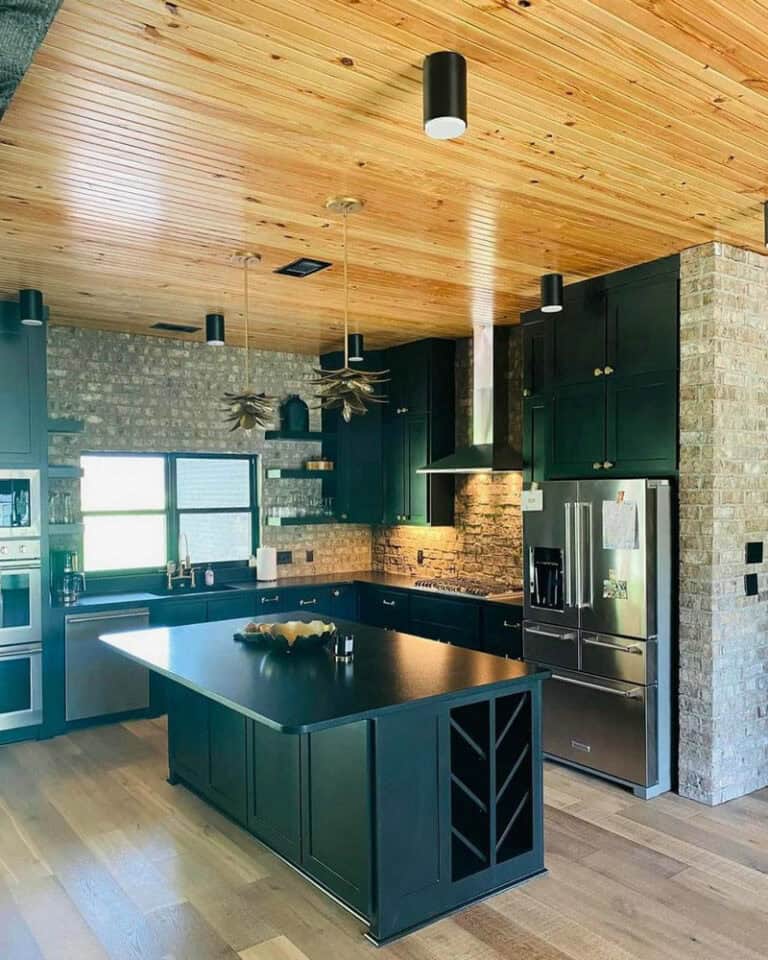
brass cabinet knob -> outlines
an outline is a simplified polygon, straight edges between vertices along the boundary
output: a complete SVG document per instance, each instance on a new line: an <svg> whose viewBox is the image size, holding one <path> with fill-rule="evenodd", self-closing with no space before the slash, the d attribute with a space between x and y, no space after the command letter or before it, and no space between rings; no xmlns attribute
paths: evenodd
<svg viewBox="0 0 768 960"><path fill-rule="evenodd" d="M595 470L599 470L603 469L603 464L599 462L594 462L593 465L593 469Z"/></svg>
<svg viewBox="0 0 768 960"><path fill-rule="evenodd" d="M602 465L604 469L611 469L613 468L615 464L613 462L609 461L605 461Z"/></svg>
<svg viewBox="0 0 768 960"><path fill-rule="evenodd" d="M604 372L602 368L598 367L594 368L594 377L598 377L602 376Z"/></svg>
<svg viewBox="0 0 768 960"><path fill-rule="evenodd" d="M342 513L341 515L341 519L343 520L347 520L348 519L348 515L346 513Z"/></svg>
<svg viewBox="0 0 768 960"><path fill-rule="evenodd" d="M614 368L607 364L604 368L604 374L607 375L611 375L615 372Z"/></svg>

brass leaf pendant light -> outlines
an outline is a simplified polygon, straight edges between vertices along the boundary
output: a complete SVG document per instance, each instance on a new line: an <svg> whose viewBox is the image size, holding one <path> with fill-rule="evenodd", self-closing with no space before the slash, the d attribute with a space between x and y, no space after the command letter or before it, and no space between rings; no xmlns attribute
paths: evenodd
<svg viewBox="0 0 768 960"><path fill-rule="evenodd" d="M341 213L343 218L343 272L344 294L344 366L337 370L314 369L317 378L309 381L318 387L316 395L321 409L340 409L345 422L350 422L353 415L365 415L369 404L385 404L389 400L376 391L378 387L389 380L389 370L371 371L351 368L349 358L349 298L347 225L349 215L360 211L364 201L350 197L332 197L326 203L326 209L336 213Z"/></svg>
<svg viewBox="0 0 768 960"><path fill-rule="evenodd" d="M232 424L230 432L240 429L249 430L256 428L265 429L273 425L275 419L277 398L267 396L264 392L258 393L250 384L249 349L249 293L248 272L249 266L259 262L261 258L258 254L247 252L236 252L231 259L234 264L242 266L244 287L245 348L244 357L244 389L239 393L225 393L222 400L225 405L223 412L228 414L224 421Z"/></svg>

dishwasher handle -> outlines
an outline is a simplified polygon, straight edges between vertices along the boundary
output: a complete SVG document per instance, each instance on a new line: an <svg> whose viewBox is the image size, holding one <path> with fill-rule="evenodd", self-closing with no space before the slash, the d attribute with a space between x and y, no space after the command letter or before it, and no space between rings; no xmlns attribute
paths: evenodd
<svg viewBox="0 0 768 960"><path fill-rule="evenodd" d="M149 621L149 610L146 608L130 608L117 611L107 611L100 613L66 616L65 620L67 624L72 624L94 622L115 619L122 619L128 616Z"/></svg>

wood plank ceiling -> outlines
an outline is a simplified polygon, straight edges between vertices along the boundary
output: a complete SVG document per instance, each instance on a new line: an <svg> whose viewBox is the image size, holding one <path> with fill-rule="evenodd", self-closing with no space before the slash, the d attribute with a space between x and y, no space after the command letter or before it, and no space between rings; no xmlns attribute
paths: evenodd
<svg viewBox="0 0 768 960"><path fill-rule="evenodd" d="M761 202L768 194L768 0L125 0L117 5L89 0L66 0L0 127L0 294L13 295L21 285L43 288L55 322L145 333L158 320L201 324L206 311L224 310L231 342L242 342L240 277L226 257L243 245L261 252L264 261L253 277L252 341L260 347L314 352L341 344L341 228L322 208L328 195L346 192L366 199L365 211L350 222L351 309L370 345L387 345L429 335L466 335L474 318L509 323L536 301L539 274L558 269L571 281L654 258L714 239L762 250ZM460 141L431 142L420 129L422 57L435 49L458 49L469 59L469 131ZM337 267L301 281L271 272L301 254L333 260Z"/></svg>

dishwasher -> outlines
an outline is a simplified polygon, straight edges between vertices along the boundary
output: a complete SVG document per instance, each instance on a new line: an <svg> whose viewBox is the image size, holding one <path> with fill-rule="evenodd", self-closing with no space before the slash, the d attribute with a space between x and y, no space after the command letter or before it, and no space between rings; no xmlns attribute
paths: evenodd
<svg viewBox="0 0 768 960"><path fill-rule="evenodd" d="M99 640L100 635L146 628L149 624L149 611L144 608L67 616L65 620L65 715L67 721L84 719L144 709L149 706L149 671L114 651Z"/></svg>

